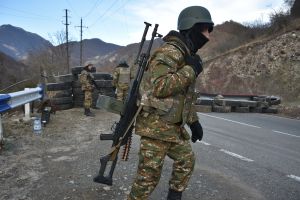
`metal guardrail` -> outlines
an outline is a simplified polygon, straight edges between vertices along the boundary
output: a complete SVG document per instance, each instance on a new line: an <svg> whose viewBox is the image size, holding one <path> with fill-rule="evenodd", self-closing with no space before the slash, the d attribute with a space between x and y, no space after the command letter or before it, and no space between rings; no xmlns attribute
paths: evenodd
<svg viewBox="0 0 300 200"><path fill-rule="evenodd" d="M43 87L39 86L35 88L27 88L22 91L15 92L6 94L0 94L0 113L6 112L7 111L13 108L20 106L38 99L41 99L43 96Z"/></svg>
<svg viewBox="0 0 300 200"><path fill-rule="evenodd" d="M35 88L26 88L22 91L15 92L6 94L0 94L0 145L1 145L3 138L3 132L2 123L1 114L19 106L24 105L27 103L31 102L38 99L42 99L43 97L44 90L42 86L39 86ZM0 148L1 150L1 146Z"/></svg>

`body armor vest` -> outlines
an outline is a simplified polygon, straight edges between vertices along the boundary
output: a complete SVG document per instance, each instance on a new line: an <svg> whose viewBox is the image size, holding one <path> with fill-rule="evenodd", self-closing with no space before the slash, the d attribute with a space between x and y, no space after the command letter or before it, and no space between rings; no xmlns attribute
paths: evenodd
<svg viewBox="0 0 300 200"><path fill-rule="evenodd" d="M118 83L121 84L129 84L130 82L130 68L128 68L120 67L120 69L119 67L120 71L118 79Z"/></svg>
<svg viewBox="0 0 300 200"><path fill-rule="evenodd" d="M158 98L153 95L153 85L151 82L151 75L149 71L145 71L142 82L140 87L141 103L143 106L143 111L147 113L153 113L158 115L162 119L175 124L179 123L183 125L188 121L189 115L192 112L191 109L192 104L196 97L195 90L195 81L184 91L175 95L169 97L163 98ZM173 60L168 60L168 57L162 58L174 69L180 69L185 65L184 58L188 52L186 50L182 50L182 44L178 44L175 42L170 42L165 45L171 45L176 47L181 53L181 62L176 62ZM151 58L149 62L151 65Z"/></svg>

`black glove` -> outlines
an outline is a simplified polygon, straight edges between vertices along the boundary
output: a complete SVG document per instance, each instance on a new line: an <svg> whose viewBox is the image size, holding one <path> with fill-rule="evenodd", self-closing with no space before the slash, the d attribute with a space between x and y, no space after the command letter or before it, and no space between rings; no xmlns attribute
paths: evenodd
<svg viewBox="0 0 300 200"><path fill-rule="evenodd" d="M194 56L186 56L186 57L185 61L187 65L190 65L193 69L196 75L196 77L201 73L203 69L202 66L202 61L199 55L195 54Z"/></svg>
<svg viewBox="0 0 300 200"><path fill-rule="evenodd" d="M201 124L200 125L199 121L197 121L193 122L190 126L190 128L192 132L192 137L191 139L194 144L197 140L201 141L203 137L203 130Z"/></svg>

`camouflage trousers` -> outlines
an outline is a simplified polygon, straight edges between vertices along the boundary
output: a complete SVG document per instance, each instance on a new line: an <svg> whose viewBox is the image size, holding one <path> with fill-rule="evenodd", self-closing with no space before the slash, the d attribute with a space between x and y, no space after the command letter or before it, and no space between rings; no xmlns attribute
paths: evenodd
<svg viewBox="0 0 300 200"><path fill-rule="evenodd" d="M94 91L90 90L85 90L84 93L84 108L88 108L87 109L91 108L92 102L92 92Z"/></svg>
<svg viewBox="0 0 300 200"><path fill-rule="evenodd" d="M194 168L195 160L194 154L190 145L189 140L183 140L179 143L175 143L167 142L142 136L141 139L141 143L139 155L139 162L138 166L137 175L132 186L131 192L128 197L128 200L146 200L153 191L158 183L160 178L165 156L167 156L174 160L173 167L172 175L169 181L169 188L178 191L184 191L192 174Z"/></svg>
<svg viewBox="0 0 300 200"><path fill-rule="evenodd" d="M124 89L125 88L119 88L119 86L116 90L116 95L118 100L124 101L128 93L128 87Z"/></svg>

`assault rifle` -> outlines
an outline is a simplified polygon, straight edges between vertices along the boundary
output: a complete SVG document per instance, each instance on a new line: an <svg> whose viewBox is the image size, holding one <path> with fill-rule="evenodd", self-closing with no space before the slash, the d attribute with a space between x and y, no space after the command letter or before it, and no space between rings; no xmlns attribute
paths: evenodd
<svg viewBox="0 0 300 200"><path fill-rule="evenodd" d="M155 25L149 45L146 53L142 53L139 60L138 58L145 40L150 24L145 22L146 26L144 31L137 58L139 66L134 80L130 87L129 94L124 103L124 110L122 111L120 119L115 128L112 134L100 134L100 140L113 140L112 145L110 153L104 156L100 157L100 169L98 175L93 178L94 182L100 183L108 185L112 185L112 178L117 161L118 157L118 153L120 149L120 147L127 143L128 139L132 135L133 124L136 118L142 107L138 105L138 98L139 88L150 54L153 43L155 37L161 37L163 36L157 33L158 24ZM107 176L103 174L106 172L107 165L110 161L111 166Z"/></svg>
<svg viewBox="0 0 300 200"><path fill-rule="evenodd" d="M91 82L95 87L96 89L100 91L101 89L102 88L98 86L95 80L91 78Z"/></svg>

